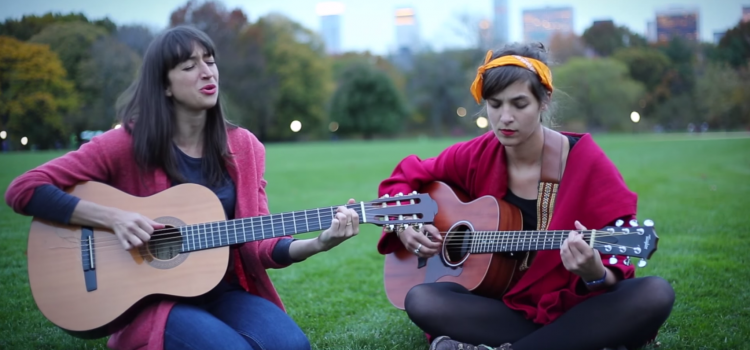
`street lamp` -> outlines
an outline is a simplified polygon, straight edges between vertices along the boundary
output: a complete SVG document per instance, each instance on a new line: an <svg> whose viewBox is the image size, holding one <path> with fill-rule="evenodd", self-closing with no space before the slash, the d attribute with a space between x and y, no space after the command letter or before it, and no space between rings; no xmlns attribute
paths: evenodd
<svg viewBox="0 0 750 350"><path fill-rule="evenodd" d="M28 142L28 138L24 136L25 137L22 137L20 141L21 141L21 144L25 146Z"/></svg>
<svg viewBox="0 0 750 350"><path fill-rule="evenodd" d="M290 125L290 129L295 133L300 131L301 129L301 122L297 120L294 120Z"/></svg>
<svg viewBox="0 0 750 350"><path fill-rule="evenodd" d="M487 118L482 116L482 117L477 118L476 123L479 128L485 128L488 126L488 122Z"/></svg>
<svg viewBox="0 0 750 350"><path fill-rule="evenodd" d="M640 116L638 112L633 111L630 116L631 121L634 123L638 123L640 119Z"/></svg>
<svg viewBox="0 0 750 350"><path fill-rule="evenodd" d="M4 131L0 131L0 139L4 139L2 140L6 139L7 135L7 132L3 130Z"/></svg>

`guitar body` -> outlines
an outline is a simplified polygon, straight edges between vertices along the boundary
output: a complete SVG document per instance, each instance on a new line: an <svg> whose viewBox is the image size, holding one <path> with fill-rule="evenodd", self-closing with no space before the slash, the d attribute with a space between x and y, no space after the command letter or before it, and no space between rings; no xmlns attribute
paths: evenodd
<svg viewBox="0 0 750 350"><path fill-rule="evenodd" d="M88 244L88 239L81 238L92 229L73 225L67 226L36 219L31 222L28 244L28 269L30 288L35 301L44 316L61 328L78 337L95 338L111 334L149 302L149 296L163 295L178 297L194 297L208 292L220 282L228 267L229 247L223 247L178 254L151 246L126 251L112 231L94 229L93 235L94 273L83 274L83 268L90 255L81 248ZM198 185L187 184L179 185L149 197L135 197L103 184L88 181L72 188L68 193L95 203L141 214L163 224L176 226L188 224L226 220L220 200L208 189Z"/></svg>
<svg viewBox="0 0 750 350"><path fill-rule="evenodd" d="M499 297L507 291L517 267L517 260L504 253L482 254L464 254L448 247L459 247L462 240L471 239L471 231L513 231L522 229L522 215L518 208L506 202L490 196L485 196L469 202L467 196L442 182L432 182L419 192L428 194L438 203L438 210L433 225L440 231L444 238L444 250L428 259L424 265L420 267L420 259L411 251L403 247L395 252L386 255L384 267L384 280L386 295L393 306L403 310L405 297L410 289L418 284L436 282L455 282L479 294Z"/></svg>

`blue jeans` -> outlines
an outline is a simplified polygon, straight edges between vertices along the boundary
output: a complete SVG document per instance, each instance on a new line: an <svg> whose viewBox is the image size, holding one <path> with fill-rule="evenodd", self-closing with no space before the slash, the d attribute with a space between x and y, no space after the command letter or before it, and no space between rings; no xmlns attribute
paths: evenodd
<svg viewBox="0 0 750 350"><path fill-rule="evenodd" d="M170 312L166 325L164 337L164 350L183 349L205 350L216 349L260 350L298 350L309 350L311 346L306 336L290 316L273 303L263 298L246 292L237 286L222 282L217 288L203 296L190 301L176 304Z"/></svg>

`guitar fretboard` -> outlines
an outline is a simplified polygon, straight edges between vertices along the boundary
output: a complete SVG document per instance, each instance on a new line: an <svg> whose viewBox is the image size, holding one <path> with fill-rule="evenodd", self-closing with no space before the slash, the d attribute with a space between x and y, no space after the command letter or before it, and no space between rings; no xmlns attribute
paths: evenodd
<svg viewBox="0 0 750 350"><path fill-rule="evenodd" d="M556 231L477 231L472 234L470 253L486 253L505 252L528 251L549 250L558 249L564 240L568 237L570 230L560 230ZM590 240L590 235L584 235L584 240L588 243Z"/></svg>
<svg viewBox="0 0 750 350"><path fill-rule="evenodd" d="M231 245L277 237L292 235L323 230L329 227L336 213L336 207L328 207L306 210L289 212L216 222L188 225L179 228L182 238L181 252L186 252ZM364 222L360 204L349 204L348 208L353 209L358 213L360 223Z"/></svg>

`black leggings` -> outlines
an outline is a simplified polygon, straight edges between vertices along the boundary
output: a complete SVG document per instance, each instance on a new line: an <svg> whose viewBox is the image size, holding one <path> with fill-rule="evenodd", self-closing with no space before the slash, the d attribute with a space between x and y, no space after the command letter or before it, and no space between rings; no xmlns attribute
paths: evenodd
<svg viewBox="0 0 750 350"><path fill-rule="evenodd" d="M629 350L642 346L656 334L671 312L675 297L674 291L668 282L658 276L622 280L605 293L588 299L575 306L550 324L542 326L525 318L523 314L507 307L503 301L475 295L459 284L442 282L417 285L408 292L405 302L405 309L410 319L420 328L434 337L445 335L455 340L476 345L483 344L495 347L511 342L514 350L537 349L535 350L552 349L600 350L606 347L626 346Z"/></svg>

